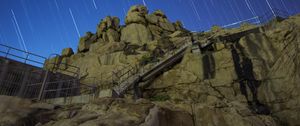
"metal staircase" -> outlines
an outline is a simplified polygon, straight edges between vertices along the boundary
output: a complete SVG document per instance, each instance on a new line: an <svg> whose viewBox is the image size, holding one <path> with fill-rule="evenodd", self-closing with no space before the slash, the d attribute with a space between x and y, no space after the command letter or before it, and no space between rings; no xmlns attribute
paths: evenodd
<svg viewBox="0 0 300 126"><path fill-rule="evenodd" d="M135 88L135 93L137 94L137 88L139 87L139 83L144 82L144 83L150 80L156 76L160 74L166 69L175 64L184 56L184 53L187 48L193 44L190 42L186 43L179 48L175 50L167 52L162 60L156 63L146 66L139 67L139 65L129 66L129 69L125 71L121 72L122 71L115 72L114 77L111 78L117 78L112 82L116 84L113 88L113 90L115 97L120 97L129 89L133 87Z"/></svg>

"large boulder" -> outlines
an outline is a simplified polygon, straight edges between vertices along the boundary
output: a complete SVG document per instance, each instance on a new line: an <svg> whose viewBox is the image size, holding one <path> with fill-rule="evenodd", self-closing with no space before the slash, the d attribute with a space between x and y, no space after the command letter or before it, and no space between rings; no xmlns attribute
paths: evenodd
<svg viewBox="0 0 300 126"><path fill-rule="evenodd" d="M162 108L158 106L154 106L156 107L151 108L147 117L146 118L144 123L139 126L165 126L169 125L174 126L181 126L179 125L188 126L194 126L193 118L188 112L177 110L178 111L171 110L168 108Z"/></svg>
<svg viewBox="0 0 300 126"><path fill-rule="evenodd" d="M85 36L81 38L80 39L78 47L78 52L87 52L89 49L91 44L96 42L97 40L97 35L95 34L90 33L92 32L87 32Z"/></svg>
<svg viewBox="0 0 300 126"><path fill-rule="evenodd" d="M63 57L59 56L55 56L55 57L50 58L46 60L44 64L44 68L48 70L53 70L57 69L61 62Z"/></svg>
<svg viewBox="0 0 300 126"><path fill-rule="evenodd" d="M148 16L148 20L153 23L154 23L154 20L156 23L156 19L158 20L156 25L160 26L163 29L167 31L174 32L176 30L174 25L168 20L166 16L161 10L156 10L158 11L153 12L153 14L150 14L153 16Z"/></svg>
<svg viewBox="0 0 300 126"><path fill-rule="evenodd" d="M159 20L159 17L153 14L148 14L150 15L146 15L145 17L148 23L152 24L157 25Z"/></svg>
<svg viewBox="0 0 300 126"><path fill-rule="evenodd" d="M65 57L69 57L74 54L73 49L71 48L66 48L62 50L61 55L61 56Z"/></svg>
<svg viewBox="0 0 300 126"><path fill-rule="evenodd" d="M117 17L113 17L107 16L109 17L106 17L105 21L107 24L107 28L111 28L117 30L119 27L120 23L120 19Z"/></svg>
<svg viewBox="0 0 300 126"><path fill-rule="evenodd" d="M119 35L120 37L118 30L119 32L120 19L117 17L111 17L109 16L104 19L102 20L101 21L97 28L97 37L105 41L114 42L119 41Z"/></svg>
<svg viewBox="0 0 300 126"><path fill-rule="evenodd" d="M2 96L0 95L1 102L0 103L0 126L33 126L37 124L39 122L43 122L43 121L47 122L50 121L50 117L54 111L55 107L55 106L50 104L44 103L35 103L28 99L24 99L16 97L8 96ZM46 113L48 114L44 114L44 112Z"/></svg>
<svg viewBox="0 0 300 126"><path fill-rule="evenodd" d="M129 10L126 17L125 22L126 25L133 23L135 23L146 24L145 15L148 14L148 11L146 7L141 5L135 5L137 6L132 6Z"/></svg>
<svg viewBox="0 0 300 126"><path fill-rule="evenodd" d="M131 24L130 24L123 28L121 32L121 41L133 43L132 44L142 45L152 40L152 36L151 33L147 27L141 24L133 23Z"/></svg>

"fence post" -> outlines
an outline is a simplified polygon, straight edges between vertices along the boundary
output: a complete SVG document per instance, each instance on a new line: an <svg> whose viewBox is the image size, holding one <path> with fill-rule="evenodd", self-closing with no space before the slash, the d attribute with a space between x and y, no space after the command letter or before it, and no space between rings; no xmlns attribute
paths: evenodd
<svg viewBox="0 0 300 126"><path fill-rule="evenodd" d="M49 72L49 70L46 70L45 76L43 80L41 88L39 94L38 99L39 101L43 99L42 98L44 91L45 86L48 78Z"/></svg>
<svg viewBox="0 0 300 126"><path fill-rule="evenodd" d="M10 61L5 59L4 58L4 62L2 68L1 67L2 71L1 69L0 79L2 82L5 78L5 76L7 73ZM2 84L1 82L0 85Z"/></svg>
<svg viewBox="0 0 300 126"><path fill-rule="evenodd" d="M27 83L30 72L30 68L26 68L26 70L24 74L22 79L20 91L19 89L18 94L17 96L22 97L24 94L24 90L26 86L26 81Z"/></svg>

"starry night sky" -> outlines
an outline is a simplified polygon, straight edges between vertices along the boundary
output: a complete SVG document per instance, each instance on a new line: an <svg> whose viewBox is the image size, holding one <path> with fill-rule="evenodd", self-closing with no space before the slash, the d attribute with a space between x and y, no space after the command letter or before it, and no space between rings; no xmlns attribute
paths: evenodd
<svg viewBox="0 0 300 126"><path fill-rule="evenodd" d="M120 18L123 25L125 16L130 6L138 4L146 4L150 12L159 9L166 13L166 14L171 21L181 20L186 28L192 31L203 31L207 30L213 25L218 25L222 26L261 15L266 12L271 10L270 7L279 9L286 12L290 15L294 15L300 12L300 0L268 0L269 6L266 0L143 0L59 0L0 0L0 14L1 18L0 23L0 43L35 53L47 57L52 53L60 53L63 48L70 47L77 51L79 36L83 36L87 31L96 32L96 27L100 20L106 16L116 16Z"/></svg>

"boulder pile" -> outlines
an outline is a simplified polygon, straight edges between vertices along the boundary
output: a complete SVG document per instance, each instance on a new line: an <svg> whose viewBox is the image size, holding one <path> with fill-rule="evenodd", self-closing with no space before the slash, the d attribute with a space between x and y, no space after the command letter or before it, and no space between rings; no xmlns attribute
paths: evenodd
<svg viewBox="0 0 300 126"><path fill-rule="evenodd" d="M70 69L67 64L78 66L81 70L81 79L95 77L100 81L100 76L110 76L108 75L102 75L106 73L111 73L111 68L117 68L126 66L129 64L146 64L152 60L156 60L164 55L164 53L173 49L178 48L185 43L193 41L189 31L183 28L182 24L179 20L173 23L169 21L166 15L160 10L155 11L149 15L148 9L145 6L137 5L130 8L125 19L125 25L120 25L120 19L117 17L108 16L101 20L96 29L96 33L87 32L86 35L80 38L76 54L71 48L66 48L62 50L61 56L54 57L47 60L44 67L51 70L56 70L62 72L65 70ZM101 69L101 71L96 71Z"/></svg>

